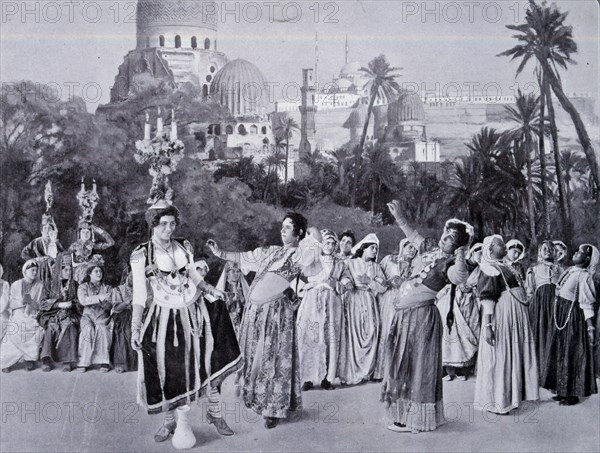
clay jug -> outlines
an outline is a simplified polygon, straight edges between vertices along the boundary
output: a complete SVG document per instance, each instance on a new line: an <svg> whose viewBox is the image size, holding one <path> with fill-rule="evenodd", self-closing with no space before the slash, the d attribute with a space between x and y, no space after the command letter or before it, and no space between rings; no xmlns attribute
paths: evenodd
<svg viewBox="0 0 600 453"><path fill-rule="evenodd" d="M184 405L176 410L177 416L177 426L172 439L172 444L175 449L190 449L195 445L196 439L189 423L188 417L191 409L189 405Z"/></svg>

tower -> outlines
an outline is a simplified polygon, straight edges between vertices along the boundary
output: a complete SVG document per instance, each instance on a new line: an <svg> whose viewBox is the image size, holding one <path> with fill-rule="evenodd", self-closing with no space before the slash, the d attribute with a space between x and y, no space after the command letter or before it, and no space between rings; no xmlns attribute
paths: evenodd
<svg viewBox="0 0 600 453"><path fill-rule="evenodd" d="M208 98L212 82L216 74L228 61L226 55L216 50L218 17L216 2L207 0L137 0L136 20L137 34L136 47L125 56L111 89L111 103L117 103L128 99L131 91L136 85L136 78L139 74L146 73L157 79L161 79L173 87L189 82L201 89L203 98Z"/></svg>
<svg viewBox="0 0 600 453"><path fill-rule="evenodd" d="M311 151L311 145L309 140L314 139L316 133L315 114L317 108L315 104L316 89L313 69L303 69L303 82L301 90L302 96L302 104L300 108L301 116L301 137L299 147L300 158Z"/></svg>
<svg viewBox="0 0 600 453"><path fill-rule="evenodd" d="M345 64L348 64L349 60L349 49L348 40L348 36L346 33L345 46Z"/></svg>

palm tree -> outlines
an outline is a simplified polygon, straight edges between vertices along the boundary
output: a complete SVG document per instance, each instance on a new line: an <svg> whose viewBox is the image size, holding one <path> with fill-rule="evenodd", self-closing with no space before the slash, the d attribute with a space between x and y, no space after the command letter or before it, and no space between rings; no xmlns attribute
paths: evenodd
<svg viewBox="0 0 600 453"><path fill-rule="evenodd" d="M374 104L377 99L381 99L385 102L389 102L397 98L400 93L401 89L395 79L400 76L397 72L403 68L391 67L383 54L368 62L368 67L363 67L359 70L364 73L368 80L364 87L369 90L369 101L366 118L357 151L355 157L355 169L360 168L360 162L364 148L369 124L373 109ZM356 201L357 179L355 176L351 198L351 203L354 208Z"/></svg>
<svg viewBox="0 0 600 453"><path fill-rule="evenodd" d="M344 186L345 182L345 165L347 161L350 156L350 154L347 148L340 148L334 151L330 151L329 154L334 158L337 169L339 181L339 187L340 189Z"/></svg>
<svg viewBox="0 0 600 453"><path fill-rule="evenodd" d="M289 142L292 137L296 133L300 130L298 123L292 118L286 115L279 118L279 123L276 125L275 130L276 135L285 140L285 172L284 181L287 187L288 179L288 173L289 151Z"/></svg>
<svg viewBox="0 0 600 453"><path fill-rule="evenodd" d="M534 0L529 0L530 5L525 16L525 23L518 25L507 25L506 27L519 33L513 36L521 43L503 52L499 56L510 56L513 60L521 57L521 62L517 70L517 76L532 57L536 58L541 67L549 85L563 108L571 117L590 167L592 178L596 187L600 187L600 178L597 159L585 126L577 110L564 92L557 66L567 69L567 64L575 64L570 55L577 53L577 45L573 39L573 28L564 24L568 13L562 13L554 3L548 6L545 1L540 5L536 4ZM596 200L600 205L600 192L596 193ZM557 168L557 173L561 172Z"/></svg>
<svg viewBox="0 0 600 453"><path fill-rule="evenodd" d="M380 145L369 145L366 150L364 170L361 176L363 181L371 186L371 191L370 210L374 215L375 211L375 195L381 192L382 186L393 187L394 171L394 166L388 151Z"/></svg>
<svg viewBox="0 0 600 453"><path fill-rule="evenodd" d="M542 229L548 238L550 235L550 212L548 206L548 190L546 178L547 174L546 167L545 135L546 129L545 125L546 121L545 115L546 101L546 97L543 92L543 81L544 77L542 72L536 67L535 73L541 92L540 97L538 122L539 120L538 133L538 140L539 158L541 170L542 186Z"/></svg>
<svg viewBox="0 0 600 453"><path fill-rule="evenodd" d="M532 94L524 95L519 89L515 107L509 106L504 106L511 120L519 124L517 127L511 130L512 138L524 146L525 158L527 168L528 190L528 206L531 241L534 246L536 242L536 232L534 202L533 189L532 162L532 155L534 148L535 137L539 135L539 114L540 98L536 97Z"/></svg>
<svg viewBox="0 0 600 453"><path fill-rule="evenodd" d="M561 218L562 230L563 238L568 245L571 245L572 235L572 225L569 214L570 208L568 207L569 201L565 192L565 179L566 175L562 166L561 156L559 147L558 136L555 114L550 87L547 77L543 74L542 79L542 96L546 99L546 103L548 107L548 116L550 129L553 145L553 151L555 170L557 180L559 207Z"/></svg>

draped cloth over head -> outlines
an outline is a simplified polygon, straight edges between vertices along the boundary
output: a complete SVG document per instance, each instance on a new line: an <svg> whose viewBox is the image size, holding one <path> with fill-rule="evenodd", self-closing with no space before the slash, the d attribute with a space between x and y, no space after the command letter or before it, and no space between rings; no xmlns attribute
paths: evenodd
<svg viewBox="0 0 600 453"><path fill-rule="evenodd" d="M473 257L476 252L482 250L483 244L478 242L472 246L471 247L467 253L465 257L468 260L473 261Z"/></svg>
<svg viewBox="0 0 600 453"><path fill-rule="evenodd" d="M334 232L330 230L324 229L320 232L322 237L323 243L328 240L334 240L336 244L339 242L338 238L335 232Z"/></svg>
<svg viewBox="0 0 600 453"><path fill-rule="evenodd" d="M589 247L591 247L592 251L592 255L591 258L590 263L587 268L588 272L592 274L593 275L595 274L600 264L600 253L598 249L594 246L590 244L582 244L582 246Z"/></svg>
<svg viewBox="0 0 600 453"><path fill-rule="evenodd" d="M495 239L503 240L502 236L496 234L494 235L488 236L484 239L482 249L482 255L481 259L480 268L482 272L489 276L498 276L500 273L499 269L496 266L497 263L501 263L501 260L499 259L492 258L491 253L491 247L494 240Z"/></svg>
<svg viewBox="0 0 600 453"><path fill-rule="evenodd" d="M27 270L33 267L38 268L38 266L37 262L33 259L29 259L23 264L22 269L22 273L24 277L26 271ZM0 268L0 275L2 274L1 269L1 265Z"/></svg>
<svg viewBox="0 0 600 453"><path fill-rule="evenodd" d="M521 261L525 256L525 247L523 243L520 240L516 239L510 239L506 244L506 246L507 250L517 246L521 248L521 252L519 256L514 260L511 262L515 263Z"/></svg>
<svg viewBox="0 0 600 453"><path fill-rule="evenodd" d="M414 246L416 245L407 238L405 238L401 240L399 244L399 252L400 258L402 258L402 254L405 247L412 244Z"/></svg>
<svg viewBox="0 0 600 453"><path fill-rule="evenodd" d="M546 244L553 249L554 245L553 245L552 241L542 241L538 248L538 263L542 263L546 261L544 259L542 256L542 249L544 245L545 244ZM555 262L555 258L554 259L553 257L552 262Z"/></svg>
<svg viewBox="0 0 600 453"><path fill-rule="evenodd" d="M360 249L362 245L367 244L376 244L378 249L377 252L376 260L379 253L379 240L377 236L373 233L369 233L358 243L352 248L351 253L354 255Z"/></svg>
<svg viewBox="0 0 600 453"><path fill-rule="evenodd" d="M226 263L215 288L224 292L226 291L227 282L228 278L228 272L233 269L239 268L239 264L230 261ZM244 300L248 300L249 286L245 277L240 274L240 281Z"/></svg>

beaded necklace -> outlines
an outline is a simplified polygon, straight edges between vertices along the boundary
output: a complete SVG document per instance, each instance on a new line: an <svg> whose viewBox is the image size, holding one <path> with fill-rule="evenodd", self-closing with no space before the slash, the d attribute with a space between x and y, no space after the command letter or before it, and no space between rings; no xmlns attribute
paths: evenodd
<svg viewBox="0 0 600 453"><path fill-rule="evenodd" d="M184 294L185 290L189 288L189 270L187 266L183 273L177 272L177 265L174 257L175 253L172 240L170 243L170 247L172 251L173 255L169 254L168 250L162 247L161 248L169 258L173 264L174 270L166 275L158 267L156 260L156 254L154 241L150 241L149 246L149 261L152 274L156 279L159 286L167 295L171 296L180 297ZM174 278L179 273L179 284L172 284L166 281L168 275ZM189 255L186 250L186 255L189 265Z"/></svg>
<svg viewBox="0 0 600 453"><path fill-rule="evenodd" d="M575 303L578 299L579 287L579 281L577 283L574 300L571 302L565 323L561 326L558 325L556 313L557 304L559 297L560 290L568 280L568 279L574 272L577 268L572 266L569 270L562 275L557 285L553 309L553 319L555 327L560 331L564 330L569 322Z"/></svg>

